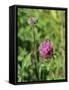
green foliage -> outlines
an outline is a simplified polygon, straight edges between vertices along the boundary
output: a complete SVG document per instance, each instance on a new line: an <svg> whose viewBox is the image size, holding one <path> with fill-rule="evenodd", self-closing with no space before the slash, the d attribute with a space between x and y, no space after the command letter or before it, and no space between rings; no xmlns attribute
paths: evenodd
<svg viewBox="0 0 69 90"><path fill-rule="evenodd" d="M25 9L19 8L18 11L18 73L17 78L18 76L18 82L26 82L30 81L47 80L54 80L65 79L65 50L64 52L65 48L65 32L64 34L65 30L65 12L60 10L50 10L34 9ZM53 57L48 60L46 60L41 57L40 58L39 51L39 47L40 43L44 40L45 40L48 39L52 41L54 46L53 45L54 49L54 52ZM28 23L28 19L32 16L33 16L38 19L38 21L34 27L33 29ZM36 56L35 57L37 58L32 58L32 48L34 45L35 42L35 49L36 53L35 51ZM35 41L34 43L34 39L33 30L35 34ZM34 62L31 61L34 59Z"/></svg>

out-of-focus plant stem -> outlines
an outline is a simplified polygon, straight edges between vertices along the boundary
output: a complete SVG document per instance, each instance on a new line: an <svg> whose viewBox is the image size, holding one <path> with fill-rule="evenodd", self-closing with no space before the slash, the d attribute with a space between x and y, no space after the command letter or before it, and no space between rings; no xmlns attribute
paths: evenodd
<svg viewBox="0 0 69 90"><path fill-rule="evenodd" d="M34 39L33 42L34 45L33 46L34 51L33 52L33 59L32 57L33 62L34 63L32 63L34 67L33 70L35 74L37 79L38 79L38 76L37 65L38 64L37 55L36 56L37 52L36 49L37 51L36 43L36 39L35 30L35 26L32 26L33 38Z"/></svg>

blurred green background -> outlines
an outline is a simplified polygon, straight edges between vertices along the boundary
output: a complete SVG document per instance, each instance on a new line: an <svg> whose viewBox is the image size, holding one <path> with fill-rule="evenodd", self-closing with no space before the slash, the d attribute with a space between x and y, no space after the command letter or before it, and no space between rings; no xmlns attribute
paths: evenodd
<svg viewBox="0 0 69 90"><path fill-rule="evenodd" d="M32 9L22 8L18 8L18 64L17 69L18 67L18 73L17 78L18 76L18 82L29 82L33 81L50 80L60 80L65 79L65 11L59 10L51 10L43 9L45 10L41 9ZM54 54L53 56L48 62L44 59L40 57L38 52L39 52L38 50L40 43L44 40L45 40L48 39L52 41L54 46ZM32 65L31 61L32 57L31 59L31 51L32 45L34 41L32 32L32 28L28 23L28 19L33 16L38 20L34 28L36 37L36 46L37 46L36 50L38 51L37 53L37 58L39 59L39 63L37 65L35 70L34 71Z"/></svg>

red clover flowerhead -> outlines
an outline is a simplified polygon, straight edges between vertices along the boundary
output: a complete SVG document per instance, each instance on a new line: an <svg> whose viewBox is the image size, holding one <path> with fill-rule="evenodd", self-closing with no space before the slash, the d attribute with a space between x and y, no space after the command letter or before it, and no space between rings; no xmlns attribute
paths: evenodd
<svg viewBox="0 0 69 90"><path fill-rule="evenodd" d="M52 42L49 41L49 40L45 40L47 41L44 41L40 44L39 49L40 56L46 59L51 58L53 54L53 47Z"/></svg>

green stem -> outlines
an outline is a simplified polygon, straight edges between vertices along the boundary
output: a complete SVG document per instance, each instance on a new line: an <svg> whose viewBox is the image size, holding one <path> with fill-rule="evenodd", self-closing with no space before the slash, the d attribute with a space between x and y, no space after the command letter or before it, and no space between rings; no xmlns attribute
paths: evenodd
<svg viewBox="0 0 69 90"><path fill-rule="evenodd" d="M36 41L35 32L34 25L32 28L34 41L33 43L34 45L33 44L34 49L33 58L32 59L34 63L33 64L34 67L33 70L35 74L37 79L39 79L38 76L37 63L38 63L37 60L37 53L36 49L37 49L36 45Z"/></svg>
<svg viewBox="0 0 69 90"><path fill-rule="evenodd" d="M36 37L35 32L34 25L33 28L33 30L32 28L33 32L34 44L34 54L36 62L37 62L37 54L36 56L37 52L36 50L37 50L36 43L36 39L35 35Z"/></svg>

